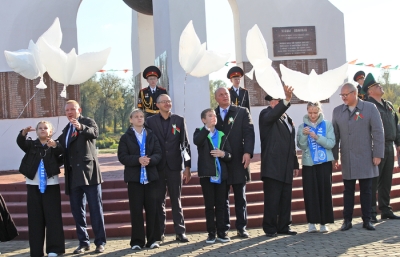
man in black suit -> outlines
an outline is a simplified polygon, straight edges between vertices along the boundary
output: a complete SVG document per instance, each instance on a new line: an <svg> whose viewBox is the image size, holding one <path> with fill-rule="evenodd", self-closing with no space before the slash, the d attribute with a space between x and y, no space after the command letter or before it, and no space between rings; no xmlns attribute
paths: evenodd
<svg viewBox="0 0 400 257"><path fill-rule="evenodd" d="M291 87L284 86L286 99L280 100L267 95L264 99L270 102L270 106L260 112L259 123L261 146L261 178L263 182L264 203L263 229L267 237L274 237L278 234L296 235L298 233L290 229L291 219L291 210L292 188L293 176L297 176L299 171L299 165L296 154L295 141L295 129L291 118L284 112L289 108L293 90Z"/></svg>
<svg viewBox="0 0 400 257"><path fill-rule="evenodd" d="M68 100L65 106L66 115L70 123L63 129L62 133L57 139L65 150L64 155L65 181L65 193L70 196L70 203L71 209L76 225L76 229L79 242L78 248L74 250L74 254L79 254L84 252L90 250L90 243L89 236L87 232L86 213L86 201L88 202L90 213L91 224L95 237L96 253L100 253L104 252L106 241L102 201L101 183L103 182L99 166L95 144L98 136L98 126L93 119L81 115L81 109L78 102L72 100Z"/></svg>
<svg viewBox="0 0 400 257"><path fill-rule="evenodd" d="M149 84L149 86L144 88L140 90L139 95L137 107L143 110L147 118L159 113L159 109L157 105L156 101L159 95L163 94L167 94L166 89L157 85L158 81L161 76L161 71L155 66L148 66L143 72L143 76Z"/></svg>
<svg viewBox="0 0 400 257"><path fill-rule="evenodd" d="M230 187L231 185L234 193L235 205L237 236L246 238L250 236L246 230L247 222L247 207L245 191L246 187L246 182L251 180L249 168L250 160L253 156L255 140L254 128L249 110L247 108L236 106L231 103L230 94L226 88L218 88L215 92L215 98L219 105L215 110L218 119L216 129L223 132L226 136L232 149L232 157L231 162L227 163L228 169L228 175L226 195L225 224L226 234L230 227L230 221L229 198Z"/></svg>
<svg viewBox="0 0 400 257"><path fill-rule="evenodd" d="M250 107L249 92L244 88L240 87L240 81L244 74L244 72L240 67L236 66L230 69L227 74L227 78L232 82L232 86L229 90L231 100L233 105L245 107L249 110L250 113Z"/></svg>
<svg viewBox="0 0 400 257"><path fill-rule="evenodd" d="M166 187L168 187L168 191L171 203L174 226L176 234L176 240L183 242L189 241L185 234L185 228L183 212L181 202L181 197L182 181L188 183L191 177L190 169L191 165L190 154L190 148L185 121L183 117L171 113L172 105L172 101L168 95L162 93L157 100L157 106L161 112L148 118L146 121L147 126L152 130L159 140L162 150L163 157L157 166L159 173L159 194L159 218L161 230L161 241L164 240L166 217L165 205L166 201ZM184 160L184 172L182 165Z"/></svg>

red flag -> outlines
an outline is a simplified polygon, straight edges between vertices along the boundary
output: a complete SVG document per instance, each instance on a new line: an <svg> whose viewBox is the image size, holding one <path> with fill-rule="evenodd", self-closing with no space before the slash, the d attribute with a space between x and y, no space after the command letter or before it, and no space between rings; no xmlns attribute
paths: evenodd
<svg viewBox="0 0 400 257"><path fill-rule="evenodd" d="M100 70L99 71L99 72L103 72L107 71L102 69Z"/></svg>
<svg viewBox="0 0 400 257"><path fill-rule="evenodd" d="M355 64L357 60L356 58L355 60L348 62L348 64Z"/></svg>
<svg viewBox="0 0 400 257"><path fill-rule="evenodd" d="M126 73L130 70L127 69L123 69L124 73Z"/></svg>

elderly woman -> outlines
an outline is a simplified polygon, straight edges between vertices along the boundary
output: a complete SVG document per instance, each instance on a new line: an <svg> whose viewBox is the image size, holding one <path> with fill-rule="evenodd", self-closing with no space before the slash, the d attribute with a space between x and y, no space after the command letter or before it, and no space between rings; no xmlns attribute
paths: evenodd
<svg viewBox="0 0 400 257"><path fill-rule="evenodd" d="M130 243L132 250L139 250L145 246L152 249L159 247L157 240L160 236L160 229L157 220L157 199L158 191L155 181L159 179L158 171L156 166L162 158L161 148L158 140L151 130L144 128L145 115L143 111L139 109L134 109L130 115L130 120L131 126L121 138L118 147L118 159L124 166L124 180L127 184L131 222L131 239ZM143 215L143 208L145 209L146 221L146 233L145 233ZM147 244L145 238L145 234L147 238Z"/></svg>
<svg viewBox="0 0 400 257"><path fill-rule="evenodd" d="M308 228L308 232L317 232L316 224L320 224L320 232L324 233L329 231L326 224L334 222L332 199L332 162L334 159L332 149L335 145L335 136L333 127L331 122L325 120L321 108L321 103L307 103L307 110L308 114L303 117L304 123L299 126L297 136L297 146L303 151L302 158L302 171L303 191L307 220L309 224Z"/></svg>

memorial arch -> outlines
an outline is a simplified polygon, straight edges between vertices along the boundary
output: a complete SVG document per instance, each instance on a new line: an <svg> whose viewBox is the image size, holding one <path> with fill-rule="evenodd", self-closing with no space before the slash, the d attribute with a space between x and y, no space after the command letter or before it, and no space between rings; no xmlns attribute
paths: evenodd
<svg viewBox="0 0 400 257"><path fill-rule="evenodd" d="M344 27L344 18L342 13L327 0L310 0L306 1L290 0L225 0L230 3L234 19L236 64L246 69L250 68L246 55L246 33L254 24L258 25L268 45L270 59L279 62L293 62L300 65L306 63L307 70L317 62L310 64L311 60L324 60L327 69L333 69L346 62ZM138 4L132 12L132 31L131 42L133 74L138 74L146 67L153 64L159 55L165 55L168 72L169 92L173 101L173 112L186 116L190 139L195 128L201 126L199 116L200 112L209 106L209 97L208 76L200 78L186 77L185 96L183 94L184 90L185 74L179 63L179 40L182 30L191 19L201 42L207 42L204 0L189 1L185 0L123 0L131 7L130 3ZM64 38L60 47L64 50L77 49L77 34L76 19L81 0L57 1L47 1L34 0L30 1L8 1L6 8L0 8L0 15L3 21L0 25L0 50L26 48L30 39L36 39L46 30L56 17L60 18ZM315 27L315 37L309 46L314 42L314 51L305 53L293 52L282 55L274 53L274 46L283 48L273 33L273 28L288 28L291 27ZM1 148L0 165L2 170L15 169L22 156L14 142L15 130L23 127L25 121L0 117L0 128L14 128L5 132L1 129L0 133L6 139ZM257 93L253 98L252 115L256 133L258 139L258 114L265 107L261 95ZM304 104L298 104L289 109L289 114L293 117L296 124L300 124L306 111ZM334 107L341 103L339 97L334 95L323 107L328 119ZM0 76L11 72L5 60L4 55L0 55ZM0 107L2 111L14 101L10 97L7 103L1 103ZM245 86L256 88L247 77L244 81ZM4 96L5 88L0 80L0 93ZM259 143L256 139L255 153L260 152ZM194 171L198 157L194 156L192 161ZM140 4L152 4L152 8L146 6L141 9ZM9 145L15 146L15 150L5 149ZM38 118L32 118L31 123L37 122ZM53 118L49 118L53 123L58 121ZM152 14L147 12L152 9Z"/></svg>

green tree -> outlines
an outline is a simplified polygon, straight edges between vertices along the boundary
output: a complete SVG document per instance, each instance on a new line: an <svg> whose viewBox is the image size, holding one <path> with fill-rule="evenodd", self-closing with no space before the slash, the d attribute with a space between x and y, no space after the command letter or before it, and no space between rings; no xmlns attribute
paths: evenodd
<svg viewBox="0 0 400 257"><path fill-rule="evenodd" d="M100 132L106 132L106 125L113 125L114 133L117 133L117 119L115 114L119 108L123 107L123 100L122 95L120 90L123 86L124 80L113 74L108 73L106 74L102 74L98 82L101 88L102 94L101 98L99 99L101 102L101 107L102 115L101 120Z"/></svg>
<svg viewBox="0 0 400 257"><path fill-rule="evenodd" d="M99 100L102 96L102 92L101 88L99 84L96 80L96 76L93 76L92 78L80 85L80 93L81 101L82 115L85 116L93 118L97 121L100 117L100 113L101 103Z"/></svg>
<svg viewBox="0 0 400 257"><path fill-rule="evenodd" d="M226 87L226 83L224 81L220 80L210 80L209 82L210 100L210 107L214 109L218 106L218 104L215 99L214 93L217 89L222 87Z"/></svg>
<svg viewBox="0 0 400 257"><path fill-rule="evenodd" d="M397 111L400 105L400 86L399 84L395 84L390 82L390 71L388 70L383 70L383 72L379 78L378 80L382 86L385 93L383 96L383 98L391 102L394 106L396 111Z"/></svg>
<svg viewBox="0 0 400 257"><path fill-rule="evenodd" d="M129 116L131 112L134 108L136 103L135 100L137 99L134 98L135 94L134 86L134 82L135 81L131 80L129 85L120 88L121 96L123 100L123 105L117 110L117 114L119 117L120 125L123 131L128 128L129 128L130 125Z"/></svg>

